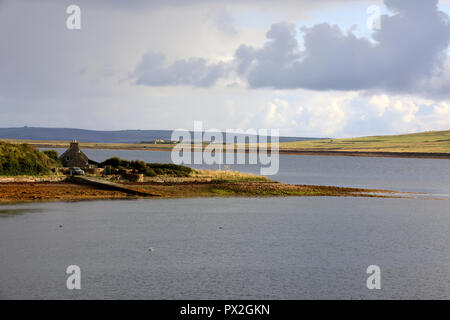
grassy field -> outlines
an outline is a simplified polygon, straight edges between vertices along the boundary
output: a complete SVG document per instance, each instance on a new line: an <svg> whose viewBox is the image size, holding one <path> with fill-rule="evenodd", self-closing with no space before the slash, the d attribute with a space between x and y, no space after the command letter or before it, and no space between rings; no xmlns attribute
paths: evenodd
<svg viewBox="0 0 450 320"><path fill-rule="evenodd" d="M434 131L409 134L386 136L378 136L342 139L334 139L307 141L280 143L280 151L284 150L309 151L337 151L360 152L400 152L423 153L450 153L450 130L445 131Z"/></svg>

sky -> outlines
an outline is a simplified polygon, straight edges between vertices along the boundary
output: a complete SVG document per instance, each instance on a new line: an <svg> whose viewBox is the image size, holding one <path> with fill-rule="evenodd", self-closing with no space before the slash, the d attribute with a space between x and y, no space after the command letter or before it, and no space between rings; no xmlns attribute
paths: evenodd
<svg viewBox="0 0 450 320"><path fill-rule="evenodd" d="M0 0L0 127L42 126L79 128L101 130L142 129L192 129L195 121L203 121L204 129L280 129L280 135L320 137L349 137L450 129L450 0L279 0L153 0L77 0ZM73 3L80 8L81 29L69 30L65 23L70 16L65 9Z"/></svg>

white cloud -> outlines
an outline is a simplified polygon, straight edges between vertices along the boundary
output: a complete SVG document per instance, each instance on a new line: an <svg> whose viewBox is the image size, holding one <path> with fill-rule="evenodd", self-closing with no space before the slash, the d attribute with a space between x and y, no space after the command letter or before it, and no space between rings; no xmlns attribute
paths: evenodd
<svg viewBox="0 0 450 320"><path fill-rule="evenodd" d="M450 105L446 102L437 103L431 100L407 95L400 95L392 96L384 94L366 95L356 92L336 92L318 93L313 91L301 90L301 100L290 97L274 97L260 112L263 116L259 115L255 116L250 123L261 126L261 123L272 128L280 128L283 135L318 136L343 137L368 135L391 134L431 130L447 130L450 125Z"/></svg>

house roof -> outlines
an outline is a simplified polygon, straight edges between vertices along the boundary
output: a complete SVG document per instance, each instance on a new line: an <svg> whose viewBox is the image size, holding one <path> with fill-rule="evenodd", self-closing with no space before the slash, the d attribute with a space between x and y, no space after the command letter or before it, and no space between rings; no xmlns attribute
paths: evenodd
<svg viewBox="0 0 450 320"><path fill-rule="evenodd" d="M79 147L79 143L77 141L73 140L70 145L70 146L60 157L60 159L64 159L69 156L72 158L79 157L86 161L87 163L89 160L89 158L81 151Z"/></svg>

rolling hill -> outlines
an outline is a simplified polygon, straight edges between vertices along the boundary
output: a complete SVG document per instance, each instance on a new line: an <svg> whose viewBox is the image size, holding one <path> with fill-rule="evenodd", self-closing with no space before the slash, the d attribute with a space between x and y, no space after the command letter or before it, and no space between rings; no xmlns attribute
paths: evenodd
<svg viewBox="0 0 450 320"><path fill-rule="evenodd" d="M434 131L397 135L376 136L340 139L328 139L318 140L280 143L280 150L307 151L319 151L323 152L327 151L340 152L393 152L412 153L450 153L450 130L444 131Z"/></svg>

